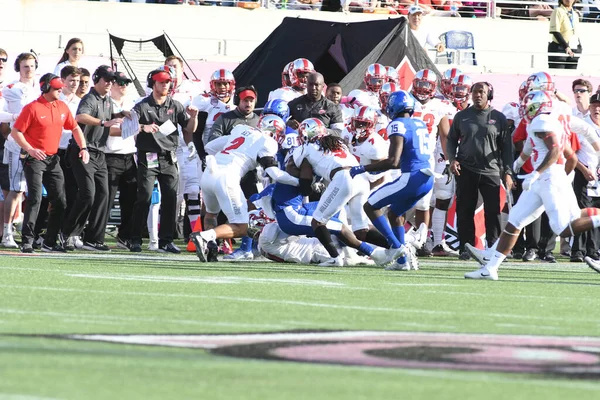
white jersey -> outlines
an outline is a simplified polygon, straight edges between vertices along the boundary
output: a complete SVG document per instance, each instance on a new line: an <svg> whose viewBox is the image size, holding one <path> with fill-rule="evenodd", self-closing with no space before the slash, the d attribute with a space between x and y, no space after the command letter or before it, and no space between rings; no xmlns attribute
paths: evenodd
<svg viewBox="0 0 600 400"><path fill-rule="evenodd" d="M315 143L307 143L300 147L295 149L292 154L295 165L299 168L305 158L311 165L315 174L322 177L328 182L332 179L330 176L332 171L337 168L358 166L359 164L355 157L351 156L348 149L344 144L343 148L334 152L324 151L319 149L319 145Z"/></svg>
<svg viewBox="0 0 600 400"><path fill-rule="evenodd" d="M8 85L3 88L3 97L6 102L5 111L10 114L20 114L24 106L34 101L42 95L38 84L28 85L21 82L17 81ZM6 139L5 148L12 152L20 152L20 148L11 135Z"/></svg>
<svg viewBox="0 0 600 400"><path fill-rule="evenodd" d="M381 110L377 110L377 122L375 127L375 131L386 140L387 140L387 127L391 121Z"/></svg>
<svg viewBox="0 0 600 400"><path fill-rule="evenodd" d="M207 138L210 131L216 120L223 114L229 111L233 108L233 101L232 97L227 103L225 103L213 95L206 93L197 96L193 99L191 104L201 112L205 112L208 114L203 133L203 138Z"/></svg>
<svg viewBox="0 0 600 400"><path fill-rule="evenodd" d="M389 141L385 140L376 132L369 134L366 140L359 142L357 141L349 146L352 153L357 159L361 165L368 165L374 162L387 158L389 150ZM373 174L369 173L364 175L370 182L374 182L387 174L384 171L383 173Z"/></svg>
<svg viewBox="0 0 600 400"><path fill-rule="evenodd" d="M270 92L268 98L269 101L279 99L289 103L290 101L303 95L304 94L302 91L298 91L291 87L283 87Z"/></svg>
<svg viewBox="0 0 600 400"><path fill-rule="evenodd" d="M80 98L73 93L69 98L61 92L59 99L63 101L68 107L74 118L76 115L77 109L81 100ZM60 140L59 145L59 149L66 149L72 136L72 131L63 129Z"/></svg>
<svg viewBox="0 0 600 400"><path fill-rule="evenodd" d="M370 91L359 89L355 89L350 92L347 97L351 100L354 99L353 104L361 106L368 106L373 108L377 110L381 109L381 105L378 93Z"/></svg>
<svg viewBox="0 0 600 400"><path fill-rule="evenodd" d="M340 104L340 108L342 112L342 115L344 126L348 126L350 123L355 111L355 109L352 105L345 103L344 104Z"/></svg>
<svg viewBox="0 0 600 400"><path fill-rule="evenodd" d="M450 104L448 101L435 98L431 99L424 104L420 103L415 97L415 109L412 117L418 118L425 122L426 125L431 137L432 137L434 141L437 136L439 124L443 117L447 116L448 112L448 107Z"/></svg>
<svg viewBox="0 0 600 400"><path fill-rule="evenodd" d="M239 175L240 179L248 172L257 168L259 159L265 157L275 157L278 150L278 144L273 138L264 134L259 129L244 125L237 125L232 130L230 135L221 137L210 142L207 146L207 152L210 148L215 153L214 157L219 168L228 175Z"/></svg>
<svg viewBox="0 0 600 400"><path fill-rule="evenodd" d="M514 122L514 126L516 127L520 123L521 119L519 111L520 107L520 104L516 102L509 102L502 108L502 112L506 117L507 120L513 120Z"/></svg>
<svg viewBox="0 0 600 400"><path fill-rule="evenodd" d="M559 171L565 172L564 167L565 159L562 153L566 138L563 126L553 114L542 114L534 118L531 123L527 125L528 142L532 149L531 156L531 161L534 169L537 169L545 158L549 151L542 137L537 136L536 133L543 132L553 132L559 144L560 151L560 155L556 163L551 166L543 173L555 173Z"/></svg>
<svg viewBox="0 0 600 400"><path fill-rule="evenodd" d="M264 226L258 241L258 246L262 253L266 255L269 259L280 262L291 262L304 264L325 262L331 258L329 254L322 245L317 238L310 238L302 236L291 236L283 232L279 227L277 223L271 223Z"/></svg>

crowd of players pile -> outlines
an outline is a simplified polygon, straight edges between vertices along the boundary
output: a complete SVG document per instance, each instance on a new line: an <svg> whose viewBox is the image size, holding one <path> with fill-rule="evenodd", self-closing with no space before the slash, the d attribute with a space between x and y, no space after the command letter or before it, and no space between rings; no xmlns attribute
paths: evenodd
<svg viewBox="0 0 600 400"><path fill-rule="evenodd" d="M170 95L184 105L194 107L206 115L202 137L203 148L199 154L193 141L186 144L182 133L177 155L180 162L180 195L185 195L191 227L197 227L202 208L204 215L203 231L189 234L201 262L216 261L219 241L242 237L242 246L224 258L233 261L250 260L259 254L277 262L317 263L324 266L339 266L374 263L386 266L386 270L418 270L418 255L459 256L444 240L447 212L455 194L455 184L449 169L445 143L455 114L469 107L473 80L454 67L445 71L439 84L435 72L427 69L418 71L408 92L400 90L397 70L376 63L368 66L364 79L365 89L356 89L343 97L338 84L322 89L329 99L340 106L344 126L327 126L318 118L309 118L292 127L288 102L306 94L308 85L318 83L319 77L309 59L298 59L285 66L282 75L282 87L271 92L256 126L236 125L227 136L213 138L210 131L222 114L234 109L235 78L229 70L217 70L211 76L209 93L199 93L200 86L183 78L181 62L171 59L161 70L169 73L174 83ZM533 152L534 168L544 161L546 137L554 136L561 152L575 130L562 118L562 124L553 120L572 112L555 96L551 76L542 72L530 76L519 88L519 102L509 103L502 112L516 123L528 124L528 145L513 166L516 171ZM586 229L600 226L597 215L587 209L580 212L567 186L561 194L536 191L544 177L562 182L562 175L554 168L552 177L543 171L532 173L525 178L524 186L539 197L536 208L507 223L519 231L532 216L552 206L551 225L557 234L564 235L567 228L574 234L571 223L580 217L589 219ZM259 169L261 193L246 199L240 185L242 176ZM495 257L498 249L497 243L484 253L470 246L465 247L483 265ZM466 277L496 279L499 262L495 264ZM414 211L414 227L405 232L405 213ZM599 138L587 135L584 139L600 150ZM217 225L217 216L222 212L228 220ZM552 162L565 172L563 162ZM503 231L503 235L514 236L514 232Z"/></svg>

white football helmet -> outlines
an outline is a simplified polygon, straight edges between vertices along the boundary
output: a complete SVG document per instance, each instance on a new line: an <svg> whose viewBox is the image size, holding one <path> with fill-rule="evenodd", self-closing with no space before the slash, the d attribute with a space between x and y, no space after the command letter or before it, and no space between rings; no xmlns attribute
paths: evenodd
<svg viewBox="0 0 600 400"><path fill-rule="evenodd" d="M455 77L454 77L451 83L449 98L454 101L461 102L461 103L468 99L471 89L473 82L472 78L467 75L461 74Z"/></svg>
<svg viewBox="0 0 600 400"><path fill-rule="evenodd" d="M390 94L399 90L401 90L401 88L399 84L392 82L386 82L382 87L379 93L379 97L381 106L381 110L385 110L389 96Z"/></svg>
<svg viewBox="0 0 600 400"><path fill-rule="evenodd" d="M307 84L307 78L309 74L315 72L313 64L307 59L303 58L295 59L291 64L289 71L290 82L292 87L298 87L306 90Z"/></svg>
<svg viewBox="0 0 600 400"><path fill-rule="evenodd" d="M398 72L395 67L389 66L384 67L386 68L387 82L395 83L398 84L399 82L399 77Z"/></svg>
<svg viewBox="0 0 600 400"><path fill-rule="evenodd" d="M365 74L364 81L366 88L370 91L378 93L383 85L388 79L386 67L379 63L375 63L368 66L367 70Z"/></svg>
<svg viewBox="0 0 600 400"><path fill-rule="evenodd" d="M525 95L527 94L528 90L528 81L523 81L520 86L519 89L518 93L519 95L519 101L522 101Z"/></svg>
<svg viewBox="0 0 600 400"><path fill-rule="evenodd" d="M528 124L537 116L544 113L551 113L553 104L552 96L552 92L535 90L527 93L521 102L520 115Z"/></svg>
<svg viewBox="0 0 600 400"><path fill-rule="evenodd" d="M552 78L548 73L544 72L540 72L532 74L528 77L527 82L527 92L534 91L548 91L553 92L555 89L555 85Z"/></svg>
<svg viewBox="0 0 600 400"><path fill-rule="evenodd" d="M444 97L451 100L451 87L453 79L458 76L463 74L463 72L457 68L449 68L442 74L441 83L441 91Z"/></svg>
<svg viewBox="0 0 600 400"><path fill-rule="evenodd" d="M413 80L411 93L419 100L422 101L432 98L435 94L436 89L437 85L437 77L434 71L427 69L422 70L418 71Z"/></svg>
<svg viewBox="0 0 600 400"><path fill-rule="evenodd" d="M211 76L210 81L210 90L211 94L222 100L223 99L231 97L235 91L235 80L234 76L231 71L224 69L219 69L214 72ZM217 88L217 83L223 83L225 84Z"/></svg>
<svg viewBox="0 0 600 400"><path fill-rule="evenodd" d="M290 74L290 70L292 63L291 61L290 63L286 64L282 72L282 87L287 87L291 86Z"/></svg>
<svg viewBox="0 0 600 400"><path fill-rule="evenodd" d="M352 133L355 140L359 140L367 137L374 132L374 129L377 122L377 113L375 109L371 107L365 106L356 109L350 123L350 129Z"/></svg>
<svg viewBox="0 0 600 400"><path fill-rule="evenodd" d="M299 144L307 143L308 142L321 137L327 135L327 128L321 120L314 118L308 118L303 121L300 125L298 129L298 140Z"/></svg>
<svg viewBox="0 0 600 400"><path fill-rule="evenodd" d="M273 138L280 144L285 136L286 125L282 118L278 116L270 114L268 114L260 117L257 124L257 128L267 135Z"/></svg>

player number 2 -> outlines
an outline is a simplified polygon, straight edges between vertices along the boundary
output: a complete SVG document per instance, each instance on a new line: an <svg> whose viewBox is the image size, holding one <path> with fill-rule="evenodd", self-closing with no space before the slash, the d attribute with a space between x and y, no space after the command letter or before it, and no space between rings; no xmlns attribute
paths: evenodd
<svg viewBox="0 0 600 400"><path fill-rule="evenodd" d="M222 150L221 153L225 154L229 154L229 152L228 151L237 149L245 142L245 138L243 137L238 137L234 139L229 146Z"/></svg>

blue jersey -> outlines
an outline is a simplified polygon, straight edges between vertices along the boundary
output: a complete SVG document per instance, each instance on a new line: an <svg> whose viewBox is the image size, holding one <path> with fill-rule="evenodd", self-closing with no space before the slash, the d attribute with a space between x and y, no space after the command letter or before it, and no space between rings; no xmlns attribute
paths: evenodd
<svg viewBox="0 0 600 400"><path fill-rule="evenodd" d="M396 118L387 126L387 134L390 139L393 136L402 136L404 140L403 148L400 160L400 168L402 172L408 172L431 168L431 161L434 148L431 143L429 136L429 132L426 125L422 120L414 118Z"/></svg>
<svg viewBox="0 0 600 400"><path fill-rule="evenodd" d="M273 211L277 212L284 208L288 206L301 206L303 203L303 197L300 192L300 188L298 187L280 183L276 183L273 192L271 196Z"/></svg>

